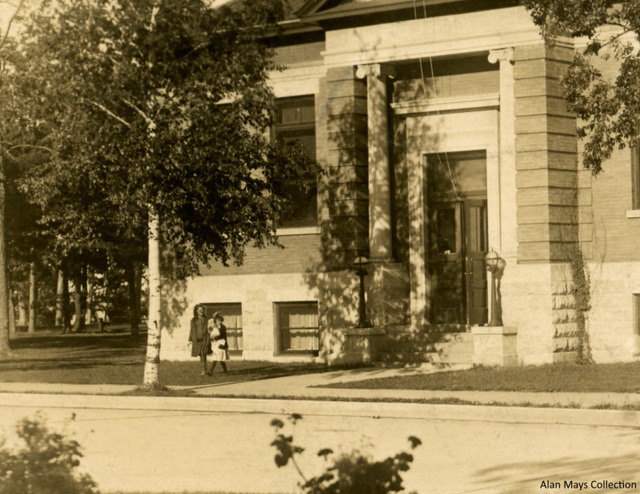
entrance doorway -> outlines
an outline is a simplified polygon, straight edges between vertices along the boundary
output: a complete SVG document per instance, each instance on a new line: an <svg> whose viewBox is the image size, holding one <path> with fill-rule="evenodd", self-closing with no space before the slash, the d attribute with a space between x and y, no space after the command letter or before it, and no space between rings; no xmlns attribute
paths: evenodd
<svg viewBox="0 0 640 494"><path fill-rule="evenodd" d="M430 319L432 324L477 325L485 324L488 320L487 279L484 257L488 250L486 175L486 152L427 155L427 210L425 216L427 220L427 262L430 280Z"/></svg>

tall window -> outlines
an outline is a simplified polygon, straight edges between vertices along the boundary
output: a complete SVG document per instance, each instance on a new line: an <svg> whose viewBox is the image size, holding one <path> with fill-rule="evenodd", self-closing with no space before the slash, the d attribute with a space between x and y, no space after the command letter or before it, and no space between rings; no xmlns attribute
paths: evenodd
<svg viewBox="0 0 640 494"><path fill-rule="evenodd" d="M633 294L633 307L634 329L634 333L636 336L640 336L640 294Z"/></svg>
<svg viewBox="0 0 640 494"><path fill-rule="evenodd" d="M287 303L276 303L277 337L279 341L278 347L281 353L317 353L319 346L318 313L318 307L317 302L285 302Z"/></svg>
<svg viewBox="0 0 640 494"><path fill-rule="evenodd" d="M201 305L203 305L207 318L211 318L215 312L220 312L224 318L223 324L227 327L227 340L230 353L241 353L243 349L243 333L242 310L240 303L206 303Z"/></svg>
<svg viewBox="0 0 640 494"><path fill-rule="evenodd" d="M281 99L277 101L276 112L276 122L274 133L277 140L287 145L297 143L305 149L311 159L315 160L316 150L314 96L309 96ZM317 178L314 171L306 179L307 187L304 191L292 184L290 190L295 205L288 213L279 219L279 227L301 227L316 226L318 221L317 204Z"/></svg>
<svg viewBox="0 0 640 494"><path fill-rule="evenodd" d="M632 184L632 209L636 210L640 209L640 139L636 139L634 145L630 146L631 156Z"/></svg>

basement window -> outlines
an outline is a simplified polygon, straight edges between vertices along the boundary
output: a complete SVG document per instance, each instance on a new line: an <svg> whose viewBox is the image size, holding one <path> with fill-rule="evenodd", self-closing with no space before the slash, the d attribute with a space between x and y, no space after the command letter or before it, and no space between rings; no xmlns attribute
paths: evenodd
<svg viewBox="0 0 640 494"><path fill-rule="evenodd" d="M243 327L242 308L241 303L203 303L202 306L204 307L207 318L211 318L215 312L220 312L224 319L223 323L227 329L227 338L229 353L238 355L242 353L243 347Z"/></svg>
<svg viewBox="0 0 640 494"><path fill-rule="evenodd" d="M280 354L300 354L298 353L318 355L319 346L318 307L317 301L311 301L307 302L281 302L275 304L276 330L277 348Z"/></svg>

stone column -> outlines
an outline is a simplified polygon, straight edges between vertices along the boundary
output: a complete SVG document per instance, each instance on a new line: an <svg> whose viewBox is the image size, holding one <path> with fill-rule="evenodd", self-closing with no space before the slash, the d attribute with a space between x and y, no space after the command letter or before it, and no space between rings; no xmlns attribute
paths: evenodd
<svg viewBox="0 0 640 494"><path fill-rule="evenodd" d="M428 272L426 247L427 243L427 236L425 214L426 202L425 189L426 177L425 179L426 169L424 159L420 154L416 141L417 137L413 136L408 137L409 151L412 157L407 160L411 164L407 170L408 178L409 235L410 293L410 325L411 331L421 331L429 324L431 293Z"/></svg>
<svg viewBox="0 0 640 494"><path fill-rule="evenodd" d="M515 115L514 69L513 62L514 48L504 48L506 49L491 50L488 57L489 63L499 63L500 93L499 150L499 161L498 180L492 182L499 184L498 190L489 191L488 201L490 210L495 207L494 214L489 213L490 220L489 233L489 242L499 253L504 258L510 258L515 260L517 256L517 216L516 189ZM496 225L491 222L493 218L499 219Z"/></svg>
<svg viewBox="0 0 640 494"><path fill-rule="evenodd" d="M369 239L370 252L369 257L372 262L383 262L392 260L391 211L389 148L388 106L387 101L387 78L392 75L388 68L379 64L359 65L356 74L358 78L367 78L367 101L368 145Z"/></svg>

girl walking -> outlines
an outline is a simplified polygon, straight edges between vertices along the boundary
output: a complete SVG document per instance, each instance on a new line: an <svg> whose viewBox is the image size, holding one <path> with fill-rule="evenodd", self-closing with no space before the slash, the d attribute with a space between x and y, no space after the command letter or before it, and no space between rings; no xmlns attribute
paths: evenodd
<svg viewBox="0 0 640 494"><path fill-rule="evenodd" d="M208 374L211 375L216 367L217 362L220 362L224 373L227 372L227 367L225 362L229 359L227 336L227 331L226 326L222 323L224 319L220 312L216 312L208 323L209 335L212 346L212 352L211 356L212 364Z"/></svg>
<svg viewBox="0 0 640 494"><path fill-rule="evenodd" d="M198 304L194 309L194 313L191 322L189 341L192 345L191 350L192 357L199 357L202 367L201 375L205 375L207 371L207 355L211 353L211 342L207 325L207 320L204 308Z"/></svg>

